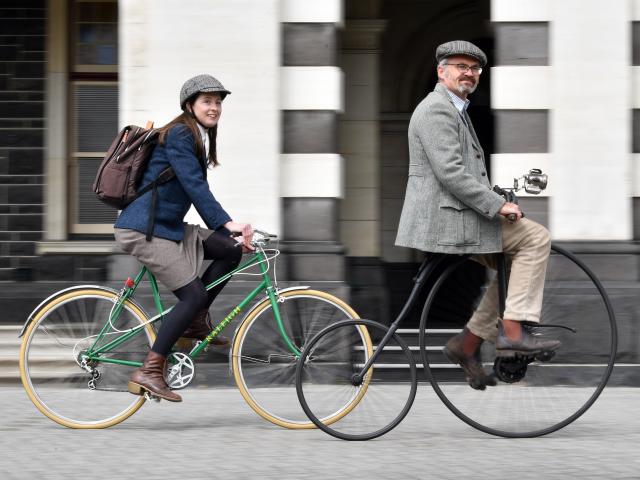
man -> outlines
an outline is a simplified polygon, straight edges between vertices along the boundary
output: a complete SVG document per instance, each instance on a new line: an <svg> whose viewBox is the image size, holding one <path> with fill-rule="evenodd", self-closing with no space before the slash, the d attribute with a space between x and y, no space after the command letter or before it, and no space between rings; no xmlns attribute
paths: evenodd
<svg viewBox="0 0 640 480"><path fill-rule="evenodd" d="M458 40L442 44L436 49L437 70L439 82L434 89L415 109L410 121L408 134L410 157L408 184L395 245L417 248L423 251L453 254L472 254L474 260L495 269L495 252L504 252L511 268L504 317L498 326L497 283L493 282L463 331L448 341L443 351L449 360L462 366L471 388L484 390L487 385L496 385L495 378L485 373L480 360L480 346L484 340L495 341L497 355L529 354L558 349L560 341L538 339L521 327L521 322L539 322L546 267L550 251L550 236L545 228L523 216L518 204L506 202L503 197L492 191L486 172L484 154L467 113L469 102L467 98L476 89L483 69L488 61L484 52L472 43ZM510 213L516 216L512 223L505 219Z"/></svg>

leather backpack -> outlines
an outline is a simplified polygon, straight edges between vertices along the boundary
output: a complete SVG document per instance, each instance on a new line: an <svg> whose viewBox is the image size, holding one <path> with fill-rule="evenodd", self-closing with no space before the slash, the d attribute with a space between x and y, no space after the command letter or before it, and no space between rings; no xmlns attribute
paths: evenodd
<svg viewBox="0 0 640 480"><path fill-rule="evenodd" d="M158 140L158 130L153 128L153 122L148 122L144 128L134 125L125 126L113 140L99 168L92 188L98 199L109 206L119 209L123 209L134 200L148 191L153 190L152 205L146 239L150 240L153 227L154 212L157 196L157 187L175 178L175 173L171 166L162 171L158 177L147 185L140 188L140 183Z"/></svg>

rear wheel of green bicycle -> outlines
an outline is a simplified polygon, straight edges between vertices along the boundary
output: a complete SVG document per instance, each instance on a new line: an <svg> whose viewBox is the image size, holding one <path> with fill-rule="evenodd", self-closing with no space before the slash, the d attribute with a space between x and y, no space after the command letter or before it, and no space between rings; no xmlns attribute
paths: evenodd
<svg viewBox="0 0 640 480"><path fill-rule="evenodd" d="M284 292L279 296L278 306L284 329L288 338L292 341L295 352L287 344L279 327L270 301L266 299L248 314L237 330L232 347L232 368L236 382L241 394L250 407L263 418L277 425L293 429L315 428L314 424L307 418L298 401L295 386L295 374L298 356L310 339L327 326L342 320L358 318L356 312L344 302L336 297L324 292L308 289L297 289ZM359 398L348 399L341 407L339 415L345 415L357 402Z"/></svg>
<svg viewBox="0 0 640 480"><path fill-rule="evenodd" d="M482 390L474 390L469 387L460 368L448 362L441 350L450 337L461 330L473 312L465 307L472 304L484 294L487 288L467 289L446 280L462 267L464 260L453 264L436 282L425 304L420 325L420 346L426 372L436 393L448 408L464 422L486 433L506 437L536 437L559 430L580 417L596 400L605 386L613 369L617 343L617 331L613 309L604 288L592 272L574 255L559 247L553 245L545 282L540 325L533 328L535 334L559 340L562 346L549 358L497 358L492 342L484 342L481 351L481 359L486 373L495 373L499 384ZM455 304L438 300L440 291L459 299Z"/></svg>
<svg viewBox="0 0 640 480"><path fill-rule="evenodd" d="M128 377L135 367L97 361L86 362L86 369L82 367L84 353L95 341L96 337L108 323L110 314L118 298L117 292L97 287L88 287L61 293L42 306L34 315L24 334L20 351L19 364L22 383L29 397L39 411L54 421L66 427L87 429L108 427L121 422L137 411L145 401L144 397L131 395L127 390ZM112 322L118 332L109 327L110 334L105 335L94 348L105 345L132 329L142 330L125 342L100 356L106 360L113 359L141 362L155 339L155 334L142 309L131 301L127 301L118 317Z"/></svg>

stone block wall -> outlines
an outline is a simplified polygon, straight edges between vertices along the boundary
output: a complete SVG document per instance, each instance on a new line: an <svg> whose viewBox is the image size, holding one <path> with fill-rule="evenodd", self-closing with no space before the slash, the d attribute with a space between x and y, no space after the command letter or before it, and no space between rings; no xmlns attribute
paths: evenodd
<svg viewBox="0 0 640 480"><path fill-rule="evenodd" d="M44 0L4 0L0 6L0 280L17 280L30 279L32 265L35 258L35 242L42 238L43 228L44 145L45 75L45 33L46 5Z"/></svg>

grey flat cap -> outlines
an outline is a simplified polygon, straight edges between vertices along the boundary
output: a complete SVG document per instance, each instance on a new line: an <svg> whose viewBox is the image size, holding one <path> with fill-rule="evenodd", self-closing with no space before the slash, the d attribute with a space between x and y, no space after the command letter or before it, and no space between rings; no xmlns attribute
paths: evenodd
<svg viewBox="0 0 640 480"><path fill-rule="evenodd" d="M467 41L459 40L447 42L437 47L436 52L436 58L438 63L443 59L451 56L460 55L464 55L472 57L476 59L480 62L480 66L483 67L487 64L487 58L484 52L475 45Z"/></svg>
<svg viewBox="0 0 640 480"><path fill-rule="evenodd" d="M225 89L221 82L212 76L207 74L202 74L191 78L184 83L180 92L180 107L184 110L186 101L194 95L198 93L204 93L215 92L220 93L223 99L232 92Z"/></svg>

